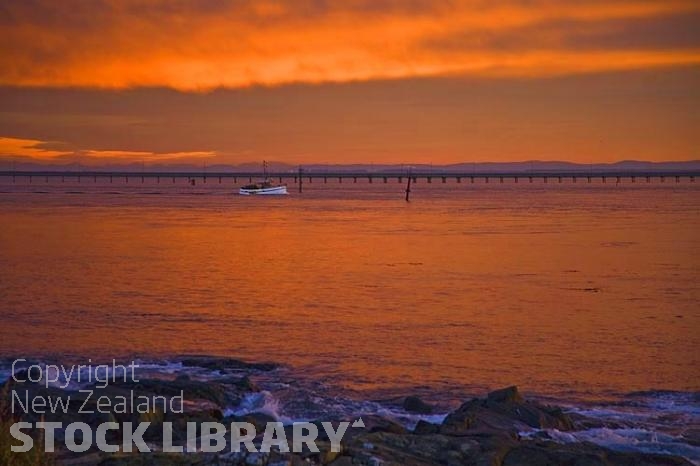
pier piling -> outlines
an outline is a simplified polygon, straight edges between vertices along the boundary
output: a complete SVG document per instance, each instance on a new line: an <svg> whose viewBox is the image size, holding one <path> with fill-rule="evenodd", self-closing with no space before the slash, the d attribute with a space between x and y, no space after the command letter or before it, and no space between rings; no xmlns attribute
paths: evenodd
<svg viewBox="0 0 700 466"><path fill-rule="evenodd" d="M410 192L411 192L410 188L412 179L409 172L408 178L407 185L405 192L405 198L406 202L409 202Z"/></svg>

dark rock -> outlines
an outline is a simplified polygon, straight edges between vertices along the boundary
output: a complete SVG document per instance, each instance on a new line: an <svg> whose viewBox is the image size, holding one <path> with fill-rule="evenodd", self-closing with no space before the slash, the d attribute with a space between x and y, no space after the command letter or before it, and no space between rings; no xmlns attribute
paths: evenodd
<svg viewBox="0 0 700 466"><path fill-rule="evenodd" d="M277 420L272 416L268 414L260 412L256 412L245 415L238 419L243 422L247 422L251 424L255 427L257 433L262 433L266 428L268 422L276 422Z"/></svg>
<svg viewBox="0 0 700 466"><path fill-rule="evenodd" d="M690 428L685 429L682 435L685 441L691 445L696 446L700 446L700 428L688 427Z"/></svg>
<svg viewBox="0 0 700 466"><path fill-rule="evenodd" d="M365 427L365 432L387 432L397 434L405 434L409 432L405 427L398 423L380 416L374 415L366 415L362 417Z"/></svg>
<svg viewBox="0 0 700 466"><path fill-rule="evenodd" d="M433 411L433 407L424 402L419 398L415 396L409 396L404 399L403 405L403 409L408 412L412 413L421 414L431 414Z"/></svg>
<svg viewBox="0 0 700 466"><path fill-rule="evenodd" d="M189 375L185 374L179 374L175 379L176 382L187 382L191 381L191 379Z"/></svg>
<svg viewBox="0 0 700 466"><path fill-rule="evenodd" d="M260 388L247 376L244 376L240 378L227 378L218 380L219 383L230 386L234 387L238 390L246 392L259 392Z"/></svg>
<svg viewBox="0 0 700 466"><path fill-rule="evenodd" d="M385 432L377 432L356 438L346 449L347 453L357 459L360 464L370 464L370 457L378 459L382 465L403 465L474 464L479 455L481 450L477 442L473 440L437 435L404 435ZM369 444L372 448L368 449Z"/></svg>
<svg viewBox="0 0 700 466"><path fill-rule="evenodd" d="M575 426L575 430L585 430L599 428L619 429L628 427L627 425L613 420L588 417L577 413L567 414Z"/></svg>
<svg viewBox="0 0 700 466"><path fill-rule="evenodd" d="M334 460L333 462L329 463L329 466L352 466L353 462L352 457L346 456L341 456Z"/></svg>
<svg viewBox="0 0 700 466"><path fill-rule="evenodd" d="M573 430L573 421L558 408L524 400L515 387L510 387L490 393L486 399L474 399L465 403L456 410L448 415L441 426L441 432L450 435L461 435L478 432L491 433L503 433L507 432L514 434L528 427L541 429L548 428L553 428L563 431Z"/></svg>
<svg viewBox="0 0 700 466"><path fill-rule="evenodd" d="M616 452L588 443L582 443L560 444L552 442L525 442L509 450L503 457L502 466L548 466L567 465L586 466L691 466L690 462L679 457L663 455L628 452Z"/></svg>
<svg viewBox="0 0 700 466"><path fill-rule="evenodd" d="M151 395L171 397L179 396L183 394L185 400L206 400L214 403L221 407L223 407L232 402L237 402L239 398L233 394L229 393L224 385L214 382L204 382L178 378L174 380L150 379L140 379L138 382L130 381L125 382L119 381L107 387L108 388L118 387L123 389L134 390L136 396L140 395L153 396Z"/></svg>
<svg viewBox="0 0 700 466"><path fill-rule="evenodd" d="M437 434L440 429L440 425L430 423L422 420L420 420L414 429L413 433L419 435L433 434Z"/></svg>
<svg viewBox="0 0 700 466"><path fill-rule="evenodd" d="M184 454L162 453L155 452L147 454L140 454L136 453L116 455L104 459L100 462L86 463L77 463L80 464L98 464L98 466L144 466L148 465L157 466L187 466L194 465L217 464L212 461L204 461L200 455Z"/></svg>
<svg viewBox="0 0 700 466"><path fill-rule="evenodd" d="M494 403L523 403L524 399L519 392L517 386L511 386L509 387L493 391L487 394L487 401Z"/></svg>
<svg viewBox="0 0 700 466"><path fill-rule="evenodd" d="M507 436L482 434L463 437L446 436L441 434L405 435L386 432L374 432L357 436L344 446L344 454L352 457L355 464L371 464L373 457L376 464L389 465L444 465L555 466L690 466L689 462L679 457L638 453L617 452L589 443L559 444L551 441L535 440L517 440Z"/></svg>
<svg viewBox="0 0 700 466"><path fill-rule="evenodd" d="M173 440L182 442L186 440L187 436L187 423L190 422L200 425L205 422L225 422L223 415L219 410L214 409L212 410L188 411L182 414L166 412L164 416L164 422L171 422L173 430ZM158 427L158 431L162 436L162 427Z"/></svg>
<svg viewBox="0 0 700 466"><path fill-rule="evenodd" d="M182 365L186 367L199 367L215 371L238 370L250 370L269 371L279 367L273 363L250 363L236 359L222 357L202 356L189 356L182 359L181 360Z"/></svg>

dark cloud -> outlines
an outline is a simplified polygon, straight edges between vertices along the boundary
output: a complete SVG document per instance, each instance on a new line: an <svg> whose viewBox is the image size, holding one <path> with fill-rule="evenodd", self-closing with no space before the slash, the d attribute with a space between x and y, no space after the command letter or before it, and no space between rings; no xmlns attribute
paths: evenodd
<svg viewBox="0 0 700 466"><path fill-rule="evenodd" d="M443 78L314 86L307 85L191 93L162 89L141 89L125 91L1 88L0 136L52 142L39 148L58 151L101 150L163 153L215 151L228 161L241 162L266 158L294 163L299 161L336 162L507 160L536 158L586 161L629 159L698 159L700 116L700 68L694 68L532 80Z"/></svg>
<svg viewBox="0 0 700 466"><path fill-rule="evenodd" d="M447 35L425 41L423 45L427 48L456 53L478 50L490 50L496 52L506 52L536 50L567 50L573 52L585 50L639 50L648 51L659 50L700 49L700 11L681 14L647 17L610 19L605 21L565 20L550 20L520 27L501 30L487 29L483 30L475 29Z"/></svg>

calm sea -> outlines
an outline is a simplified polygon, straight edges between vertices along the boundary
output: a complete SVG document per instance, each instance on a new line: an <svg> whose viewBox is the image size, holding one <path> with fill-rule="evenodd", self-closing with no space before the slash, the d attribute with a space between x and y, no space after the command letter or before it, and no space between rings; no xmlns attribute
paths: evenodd
<svg viewBox="0 0 700 466"><path fill-rule="evenodd" d="M666 428L700 426L700 183L682 182L564 183L518 183L415 183L410 204L403 201L403 186L394 181L305 183L303 194L266 198L234 196L234 185L214 179L193 186L163 178L160 183L135 177L128 182L85 179L0 181L0 357L135 358L177 365L177 355L199 353L283 363L288 371L280 377L352 400L381 400L412 393L449 407L468 396L514 383L532 395L591 411L649 409L652 416L673 415Z"/></svg>

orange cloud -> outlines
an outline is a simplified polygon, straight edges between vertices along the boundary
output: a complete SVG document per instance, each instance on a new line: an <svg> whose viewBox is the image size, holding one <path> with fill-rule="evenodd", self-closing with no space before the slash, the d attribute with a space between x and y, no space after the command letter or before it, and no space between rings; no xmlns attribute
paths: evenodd
<svg viewBox="0 0 700 466"><path fill-rule="evenodd" d="M545 0L492 2L466 0L451 2L369 0L323 3L299 0L224 2L146 2L106 0L90 2L57 2L45 0L31 3L13 2L0 7L0 84L22 86L79 86L109 88L165 86L183 90L204 90L220 87L242 87L300 82L314 83L450 75L485 76L542 76L700 64L700 44L665 45L663 31L642 42L633 24L679 19L700 12L697 1L675 0L656 2L626 0L567 2ZM607 42L596 39L603 31L607 34ZM592 45L582 47L577 42L590 40ZM619 30L620 39L608 36ZM553 28L554 23L570 26Z"/></svg>
<svg viewBox="0 0 700 466"><path fill-rule="evenodd" d="M27 157L46 160L63 156L70 154L70 152L48 149L43 146L47 143L37 140L14 138L0 137L0 156L5 157Z"/></svg>
<svg viewBox="0 0 700 466"><path fill-rule="evenodd" d="M206 158L211 158L216 156L216 152L206 151L176 152L170 153L159 153L140 151L94 150L79 151L78 155L95 159L120 159L132 161L136 161L140 160L146 162L163 161L186 160Z"/></svg>
<svg viewBox="0 0 700 466"><path fill-rule="evenodd" d="M180 161L191 161L197 159L216 157L216 153L212 151L199 151L160 153L141 151L113 150L61 150L51 149L51 147L64 145L61 143L53 143L29 139L0 137L0 158L28 158L38 161L64 160L69 159L88 163L92 160L98 162L109 161L132 161L155 162Z"/></svg>

